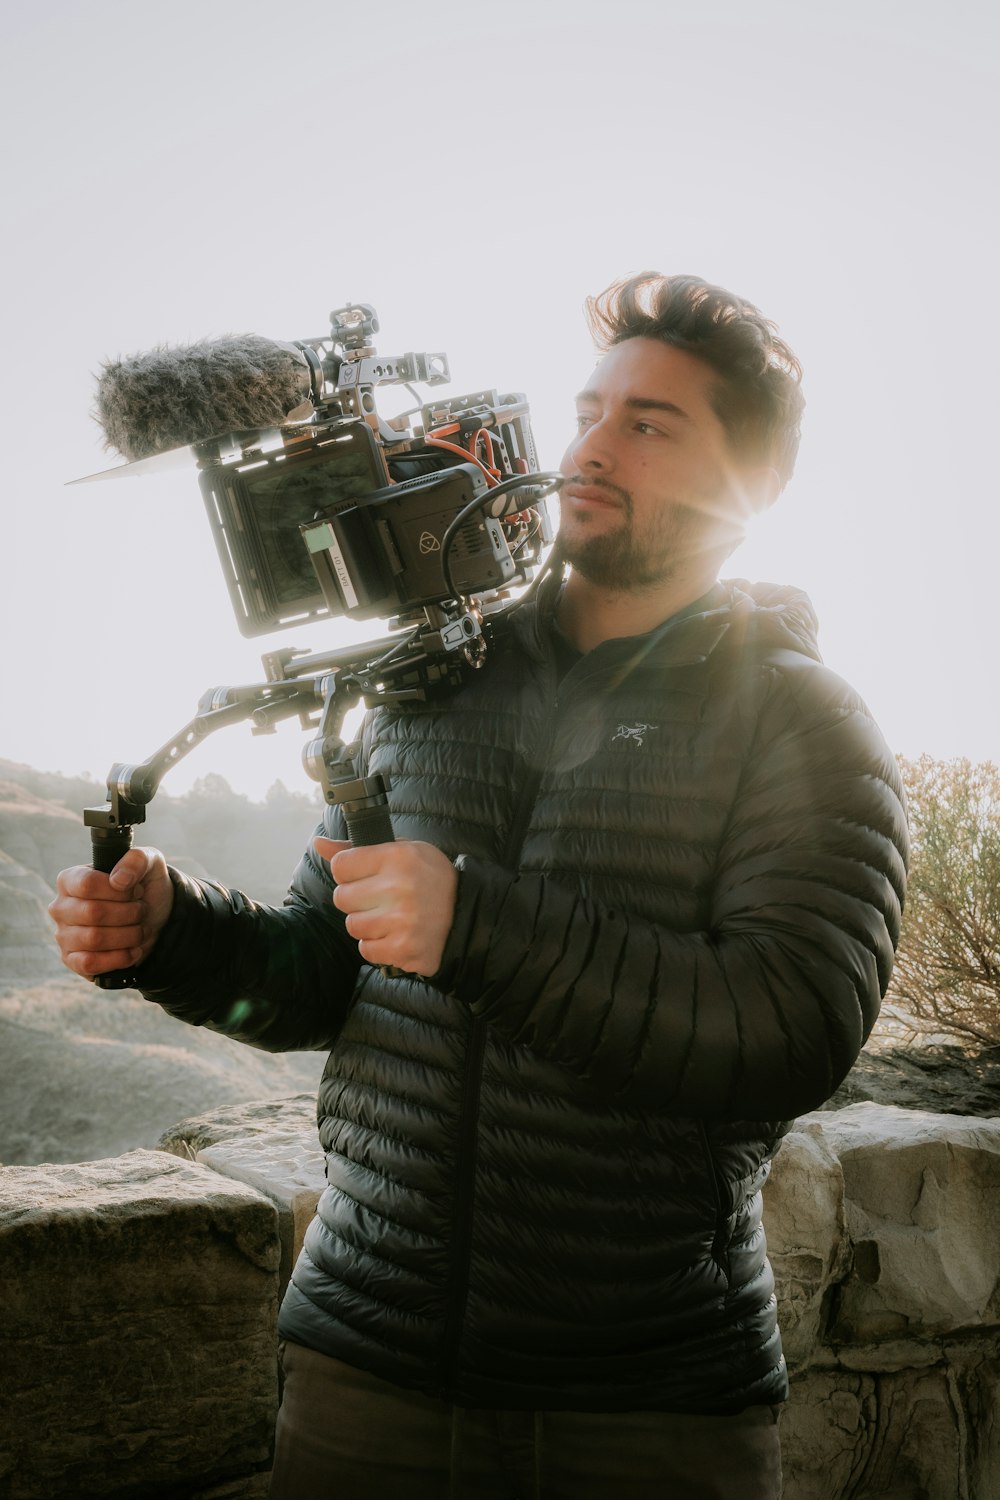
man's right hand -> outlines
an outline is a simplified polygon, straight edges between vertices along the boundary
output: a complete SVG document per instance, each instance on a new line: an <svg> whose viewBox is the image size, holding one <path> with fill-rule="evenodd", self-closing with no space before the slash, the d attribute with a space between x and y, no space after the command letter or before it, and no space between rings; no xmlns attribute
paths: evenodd
<svg viewBox="0 0 1000 1500"><path fill-rule="evenodd" d="M109 875L83 865L61 871L57 879L57 896L47 910L55 924L63 964L86 979L118 969L133 968L148 958L172 910L173 890L163 855L156 849L134 848L124 855Z"/></svg>

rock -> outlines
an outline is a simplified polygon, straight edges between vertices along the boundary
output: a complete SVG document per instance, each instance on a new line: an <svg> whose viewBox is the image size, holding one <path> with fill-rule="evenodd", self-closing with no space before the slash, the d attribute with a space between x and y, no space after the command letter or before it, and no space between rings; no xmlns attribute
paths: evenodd
<svg viewBox="0 0 1000 1500"><path fill-rule="evenodd" d="M844 1210L844 1179L837 1156L825 1138L821 1124L805 1124L785 1137L776 1155L765 1194L765 1225L769 1257L775 1273L782 1343L790 1370L808 1363L825 1329L826 1306L830 1291L844 1277L851 1262Z"/></svg>
<svg viewBox="0 0 1000 1500"><path fill-rule="evenodd" d="M791 1398L781 1417L785 1475L783 1500L997 1500L1000 1485L1000 1122L863 1103L802 1118L780 1147L765 1194L764 1222L776 1278L780 1320L791 1371Z"/></svg>
<svg viewBox="0 0 1000 1500"><path fill-rule="evenodd" d="M250 1187L158 1152L137 1151L116 1159L77 1165L7 1168L0 1172L0 1249L5 1269L0 1291L5 1396L0 1406L0 1491L7 1500L76 1500L83 1495L178 1495L262 1493L258 1478L268 1466L276 1404L275 1334L278 1249L274 1206Z"/></svg>
<svg viewBox="0 0 1000 1500"><path fill-rule="evenodd" d="M306 1139L311 1134L313 1148L321 1155L317 1137L316 1098L314 1093L301 1093L293 1097L255 1101L211 1110L184 1120L170 1127L157 1142L158 1149L191 1158L202 1149L222 1143L268 1138L273 1134L300 1133Z"/></svg>
<svg viewBox="0 0 1000 1500"><path fill-rule="evenodd" d="M283 1293L325 1184L325 1159L317 1136L315 1096L307 1094L290 1099L225 1108L181 1123L162 1136L159 1148L195 1160L221 1174L249 1184L270 1198L278 1210L281 1245L279 1293Z"/></svg>
<svg viewBox="0 0 1000 1500"><path fill-rule="evenodd" d="M917 1041L907 1046L892 1046L863 1052L851 1072L823 1109L833 1112L856 1102L872 1102L934 1112L985 1117L1000 1117L1000 1048L977 1049L957 1043Z"/></svg>
<svg viewBox="0 0 1000 1500"><path fill-rule="evenodd" d="M965 1458L967 1436L948 1372L939 1368L878 1376L820 1371L799 1375L781 1421L785 1500L933 1500L990 1500L996 1490L972 1488Z"/></svg>
<svg viewBox="0 0 1000 1500"><path fill-rule="evenodd" d="M1000 1323L1000 1121L987 1122L859 1103L833 1115L809 1117L823 1122L823 1137L838 1156L844 1180L847 1225L854 1266L841 1284L827 1335L843 1362L850 1359L843 1346L859 1346L869 1360L873 1348L899 1340L930 1339L956 1331L993 1327ZM885 1369L888 1357L884 1349L878 1355Z"/></svg>
<svg viewBox="0 0 1000 1500"><path fill-rule="evenodd" d="M783 1477L782 1500L839 1500L844 1495L856 1496L855 1486L863 1470L868 1448L867 1435L874 1423L876 1410L875 1381L871 1376L820 1370L800 1374L792 1380L790 1400L782 1412L780 1422Z"/></svg>

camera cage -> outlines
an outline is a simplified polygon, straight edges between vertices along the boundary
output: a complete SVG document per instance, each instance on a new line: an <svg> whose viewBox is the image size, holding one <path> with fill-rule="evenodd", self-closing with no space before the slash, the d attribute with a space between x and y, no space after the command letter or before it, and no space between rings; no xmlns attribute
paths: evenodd
<svg viewBox="0 0 1000 1500"><path fill-rule="evenodd" d="M461 600L529 581L552 534L542 481L556 476L537 476L537 459L525 396L488 389L428 402L388 422L378 414L374 390L384 384L442 383L450 377L444 353L379 356L370 341L379 324L369 303L334 310L328 338L296 342L310 369L311 402L291 415L298 419L279 429L216 438L196 446L201 491L238 626L244 635L252 636L342 615L354 618L407 617L429 605L458 609ZM516 492L500 507L487 492ZM456 514L468 510L463 526L448 533Z"/></svg>
<svg viewBox="0 0 1000 1500"><path fill-rule="evenodd" d="M378 414L374 391L381 384L441 384L450 378L443 353L380 357L371 343L379 322L370 304L350 304L331 313L331 335L296 343L309 370L310 396L281 427L224 434L192 444L202 494L239 629L247 637L336 617L389 617L389 638L314 655L291 647L264 654L265 682L205 691L194 718L144 762L111 766L106 804L84 809L96 870L110 871L128 849L164 774L215 729L250 720L253 734L272 733L280 720L295 716L314 734L302 753L305 769L322 787L326 801L341 807L352 843L392 841L385 779L379 775L359 777L342 734L344 717L358 703L421 701L459 685L469 670L482 666L496 619L509 600L508 587L532 580L554 535L545 499L561 485L560 475L539 472L525 396L488 389L420 404L388 422ZM117 971L94 979L104 989L136 985L134 973ZM135 473L177 457L175 452L124 466Z"/></svg>

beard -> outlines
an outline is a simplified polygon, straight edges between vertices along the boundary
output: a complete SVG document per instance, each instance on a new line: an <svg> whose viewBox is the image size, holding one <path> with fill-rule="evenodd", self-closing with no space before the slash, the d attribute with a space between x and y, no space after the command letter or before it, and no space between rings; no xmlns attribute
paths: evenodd
<svg viewBox="0 0 1000 1500"><path fill-rule="evenodd" d="M618 523L613 529L591 524L580 516L565 519L559 529L559 550L567 562L593 584L620 592L640 591L670 583L703 566L707 558L732 549L736 541L723 542L714 521L701 509L677 503L666 505L640 533L635 526L633 497L626 491L602 481L619 504Z"/></svg>

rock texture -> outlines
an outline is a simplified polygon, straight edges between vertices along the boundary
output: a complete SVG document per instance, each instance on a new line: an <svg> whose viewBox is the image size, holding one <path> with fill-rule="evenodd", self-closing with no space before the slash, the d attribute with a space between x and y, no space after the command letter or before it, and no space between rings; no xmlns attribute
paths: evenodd
<svg viewBox="0 0 1000 1500"><path fill-rule="evenodd" d="M862 1053L850 1074L825 1107L825 1111L837 1111L852 1103L865 1102L894 1105L916 1110L991 1118L1000 1117L1000 1048L977 1049L941 1040L892 1046L871 1046Z"/></svg>
<svg viewBox="0 0 1000 1500"><path fill-rule="evenodd" d="M779 1313L793 1393L782 1418L786 1477L783 1500L1000 1500L1000 1123L866 1104L804 1117L782 1143L765 1196L765 1225L778 1288ZM301 1231L324 1184L310 1098L219 1111L180 1124L163 1139L163 1146L260 1188L280 1206L283 1269L301 1245Z"/></svg>
<svg viewBox="0 0 1000 1500"><path fill-rule="evenodd" d="M295 1098L235 1106L181 1122L165 1134L159 1142L160 1149L197 1161L223 1175L249 1184L269 1197L277 1209L281 1252L278 1292L283 1293L325 1183L324 1159L317 1135L315 1095L305 1093Z"/></svg>
<svg viewBox="0 0 1000 1500"><path fill-rule="evenodd" d="M786 1478L784 1500L996 1500L1000 1495L1000 1120L975 1120L867 1104L803 1118L777 1154L765 1199L765 1225L778 1286L779 1311L792 1379L792 1396L782 1420Z"/></svg>
<svg viewBox="0 0 1000 1500"><path fill-rule="evenodd" d="M84 1496L241 1497L263 1496L277 1403L274 1352L278 1253L273 1205L249 1187L161 1153L139 1151L120 1158L77 1166L6 1168L0 1175L0 1339L0 1494L7 1500L76 1500Z"/></svg>
<svg viewBox="0 0 1000 1500"><path fill-rule="evenodd" d="M277 1294L324 1182L311 1095L228 1108L188 1120L166 1133L161 1153L134 1152L113 1162L0 1170L0 1500L75 1500L88 1494L166 1500L264 1500L275 1386L274 1318ZM782 1419L786 1500L997 1500L1000 1495L1000 1121L939 1115L865 1103L804 1117L783 1141L765 1195L765 1220L793 1389Z"/></svg>

